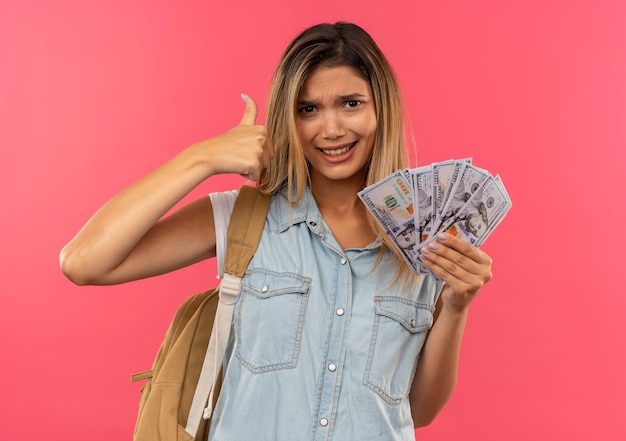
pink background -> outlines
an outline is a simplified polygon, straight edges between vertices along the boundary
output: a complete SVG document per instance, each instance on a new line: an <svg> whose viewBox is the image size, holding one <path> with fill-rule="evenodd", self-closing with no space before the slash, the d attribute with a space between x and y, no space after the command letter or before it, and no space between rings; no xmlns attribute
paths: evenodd
<svg viewBox="0 0 626 441"><path fill-rule="evenodd" d="M246 92L264 104L271 72L284 46L301 28L322 21L350 20L361 24L374 36L393 64L404 89L416 137L420 164L472 155L476 164L502 176L514 202L513 210L483 248L494 258L494 278L474 303L464 343L459 389L432 426L415 432L419 440L626 440L626 364L624 349L626 295L621 287L624 256L624 167L626 160L626 10L622 1L343 1L191 1L103 0L1 1L0 6L0 193L2 205L0 303L0 439L130 440L139 396L139 385L129 383L129 373L148 369L173 312L184 297L216 285L213 261L169 275L116 287L75 287L58 270L58 252L92 213L113 194L192 143L226 130L239 121L243 108L239 93ZM241 179L223 176L201 186L191 197L238 185Z"/></svg>

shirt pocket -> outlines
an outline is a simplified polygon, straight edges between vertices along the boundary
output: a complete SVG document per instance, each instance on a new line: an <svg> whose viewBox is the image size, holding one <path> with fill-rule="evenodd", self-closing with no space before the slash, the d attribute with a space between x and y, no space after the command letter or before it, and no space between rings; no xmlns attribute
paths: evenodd
<svg viewBox="0 0 626 441"><path fill-rule="evenodd" d="M364 384L375 392L383 399L391 405L398 405L408 396L415 372L420 352L422 348L428 331L431 327L433 322L433 306L398 297L378 297L374 298L374 321L364 380Z"/></svg>
<svg viewBox="0 0 626 441"><path fill-rule="evenodd" d="M246 368L255 374L275 370L295 368L299 354L310 283L310 279L294 273L281 273L259 269L250 270L244 279L236 313L236 356Z"/></svg>

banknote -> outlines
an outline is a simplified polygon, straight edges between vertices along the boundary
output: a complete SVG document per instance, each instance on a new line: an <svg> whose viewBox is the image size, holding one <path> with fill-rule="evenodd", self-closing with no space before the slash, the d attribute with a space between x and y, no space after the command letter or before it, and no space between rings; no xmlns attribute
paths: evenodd
<svg viewBox="0 0 626 441"><path fill-rule="evenodd" d="M421 262L419 258L421 248L433 240L436 232L446 231L476 246L480 247L503 219L512 206L511 200L499 175L493 176L486 170L473 165L471 157L458 160L448 160L421 167L400 170L359 192L359 196L414 273L434 275Z"/></svg>
<svg viewBox="0 0 626 441"><path fill-rule="evenodd" d="M441 228L449 219L453 217L480 187L490 175L488 171L475 166L470 163L463 163L458 174L454 177L454 182L449 186L450 190L444 206L439 214L439 218L436 223Z"/></svg>
<svg viewBox="0 0 626 441"><path fill-rule="evenodd" d="M432 210L433 188L432 180L433 178L432 166L428 165L408 170L413 192L413 200L418 202L414 203L415 225L419 235L419 242L423 242L429 237L432 223Z"/></svg>
<svg viewBox="0 0 626 441"><path fill-rule="evenodd" d="M392 239L393 244L413 271L417 273L422 272L422 265L419 259L419 253L414 246L419 241L415 226L414 208L409 181L404 171L398 171L358 193L360 198L388 236Z"/></svg>
<svg viewBox="0 0 626 441"><path fill-rule="evenodd" d="M500 223L511 208L512 204L511 199L499 175L496 175L494 179L499 191L506 203L502 205L499 211L494 211L493 215L494 219L489 230L478 242L475 246L480 247L484 243L487 238ZM493 204L493 201L487 200L487 205Z"/></svg>
<svg viewBox="0 0 626 441"><path fill-rule="evenodd" d="M471 157L463 160L449 160L432 164L433 174L433 179L432 220L431 231L438 231L442 211L450 194L451 189L464 167L466 163L471 163Z"/></svg>
<svg viewBox="0 0 626 441"><path fill-rule="evenodd" d="M444 224L442 229L450 234L454 235L471 244L480 247L491 233L502 220L512 205L499 176L494 177L489 176L480 187L458 211L455 215Z"/></svg>

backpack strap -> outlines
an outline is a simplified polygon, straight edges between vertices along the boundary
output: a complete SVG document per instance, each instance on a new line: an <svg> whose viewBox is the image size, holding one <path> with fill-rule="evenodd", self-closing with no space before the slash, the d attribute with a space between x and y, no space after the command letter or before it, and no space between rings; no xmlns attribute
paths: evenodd
<svg viewBox="0 0 626 441"><path fill-rule="evenodd" d="M195 438L202 418L209 419L212 413L213 398L216 382L218 378L227 344L229 339L234 307L240 291L241 281L252 257L257 249L264 227L270 201L270 196L262 193L253 187L243 185L236 200L228 227L226 252L224 268L224 276L219 287L219 302L206 354L190 410L185 431Z"/></svg>
<svg viewBox="0 0 626 441"><path fill-rule="evenodd" d="M264 227L270 201L270 196L262 193L253 187L242 185L233 209L227 233L227 244L225 256L224 272L242 278L247 270L248 265L258 246Z"/></svg>

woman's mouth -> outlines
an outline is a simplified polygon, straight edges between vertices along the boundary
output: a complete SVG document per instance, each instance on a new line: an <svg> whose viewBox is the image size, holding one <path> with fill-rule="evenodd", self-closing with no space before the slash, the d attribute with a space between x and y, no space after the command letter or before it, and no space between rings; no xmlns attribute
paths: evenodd
<svg viewBox="0 0 626 441"><path fill-rule="evenodd" d="M356 142L344 146L333 149L319 149L322 153L328 156L338 156L346 153L352 149L356 144Z"/></svg>

